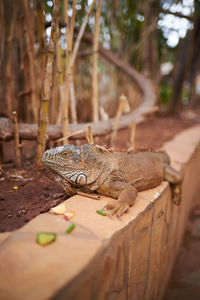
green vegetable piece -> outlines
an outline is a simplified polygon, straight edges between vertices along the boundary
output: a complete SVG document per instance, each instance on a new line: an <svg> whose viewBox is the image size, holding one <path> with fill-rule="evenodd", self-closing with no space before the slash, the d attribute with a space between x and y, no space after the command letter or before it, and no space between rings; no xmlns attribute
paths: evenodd
<svg viewBox="0 0 200 300"><path fill-rule="evenodd" d="M101 214L99 215L107 216L107 213L101 210L97 210L96 213Z"/></svg>
<svg viewBox="0 0 200 300"><path fill-rule="evenodd" d="M52 233L38 233L37 236L37 240L36 238L37 243L43 246L45 246L55 241L56 237L56 234Z"/></svg>
<svg viewBox="0 0 200 300"><path fill-rule="evenodd" d="M75 228L75 224L73 223L67 228L66 233L70 234L69 233Z"/></svg>

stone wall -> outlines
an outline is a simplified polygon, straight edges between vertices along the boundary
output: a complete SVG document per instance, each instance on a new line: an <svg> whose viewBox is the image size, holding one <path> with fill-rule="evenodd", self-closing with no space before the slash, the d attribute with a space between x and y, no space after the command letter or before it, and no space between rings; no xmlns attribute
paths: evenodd
<svg viewBox="0 0 200 300"><path fill-rule="evenodd" d="M170 187L166 181L159 186L150 190L139 193L134 206L129 209L128 213L124 214L120 220L115 217L111 218L96 214L96 210L104 206L107 198L103 197L98 201L77 195L64 202L67 209L72 209L76 211L73 221L77 227L68 235L64 233L69 224L62 216L58 216L47 213L37 217L16 232L0 234L0 291L1 299L29 300L34 299L69 299L84 300L123 299L140 300L161 299L169 279L173 264L179 249L184 232L185 225L192 205L196 202L200 191L200 125L184 131L163 147L171 157L173 166L178 170L182 170L184 178L181 206L177 206L172 203ZM54 243L45 247L39 246L36 242L36 233L45 231L57 233L57 238Z"/></svg>

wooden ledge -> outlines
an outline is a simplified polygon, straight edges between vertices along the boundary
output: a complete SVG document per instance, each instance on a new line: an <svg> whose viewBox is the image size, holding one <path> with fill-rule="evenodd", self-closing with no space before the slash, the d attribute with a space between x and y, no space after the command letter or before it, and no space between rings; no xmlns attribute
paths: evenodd
<svg viewBox="0 0 200 300"><path fill-rule="evenodd" d="M199 194L200 179L197 175L200 168L200 125L186 130L164 145L164 149L168 152L172 160L172 165L184 171L184 177L182 201L179 207L172 204L170 189L168 183L164 182L159 186L153 189L139 193L134 206L129 209L128 213L124 214L120 220L116 217L110 218L96 214L96 210L102 208L108 200L103 195L99 201L77 195L64 202L67 209L73 209L76 213L72 220L77 226L68 236L65 231L69 224L62 216L58 216L47 213L40 215L15 232L0 234L0 292L2 299L57 299L106 299L106 297L110 299L160 299L167 284L174 261L180 246L186 221L192 204L197 198ZM36 233L45 231L56 232L58 237L55 242L45 247L39 246L36 242Z"/></svg>

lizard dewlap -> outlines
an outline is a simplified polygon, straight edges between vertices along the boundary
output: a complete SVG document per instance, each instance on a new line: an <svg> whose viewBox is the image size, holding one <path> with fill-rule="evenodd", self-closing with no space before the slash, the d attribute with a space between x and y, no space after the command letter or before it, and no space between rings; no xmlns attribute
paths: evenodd
<svg viewBox="0 0 200 300"><path fill-rule="evenodd" d="M52 233L38 233L37 236L36 240L38 244L43 245L41 246L45 246L55 241L56 237L56 234Z"/></svg>

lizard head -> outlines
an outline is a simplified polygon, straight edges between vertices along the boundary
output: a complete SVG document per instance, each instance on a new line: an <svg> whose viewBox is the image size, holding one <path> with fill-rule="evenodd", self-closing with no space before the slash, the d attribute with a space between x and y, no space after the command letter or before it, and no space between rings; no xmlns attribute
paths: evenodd
<svg viewBox="0 0 200 300"><path fill-rule="evenodd" d="M77 186L81 186L91 184L97 180L100 176L107 168L106 160L102 158L105 154L99 146L88 144L82 146L66 145L54 148L46 151L43 155L42 162L56 174L66 181Z"/></svg>

